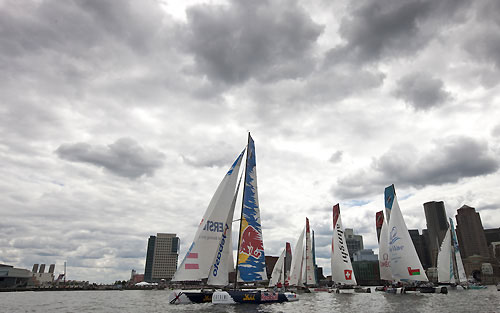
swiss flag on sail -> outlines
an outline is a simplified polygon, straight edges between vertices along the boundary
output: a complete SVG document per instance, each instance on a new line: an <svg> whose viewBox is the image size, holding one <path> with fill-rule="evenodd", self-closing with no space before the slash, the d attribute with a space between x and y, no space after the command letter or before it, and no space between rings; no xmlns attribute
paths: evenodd
<svg viewBox="0 0 500 313"><path fill-rule="evenodd" d="M352 270L346 270L348 269L344 270L345 279L348 280L352 280Z"/></svg>

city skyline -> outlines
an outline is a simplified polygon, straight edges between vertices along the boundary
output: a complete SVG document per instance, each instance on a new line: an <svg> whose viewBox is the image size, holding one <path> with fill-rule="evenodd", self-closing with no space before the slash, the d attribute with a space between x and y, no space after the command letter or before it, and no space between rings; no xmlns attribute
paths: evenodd
<svg viewBox="0 0 500 313"><path fill-rule="evenodd" d="M500 227L500 153L500 108L497 97L500 87L498 39L500 3L490 0L476 2L416 0L348 1L194 1L125 1L71 2L51 1L22 2L0 1L0 23L2 30L0 90L0 176L0 262L30 269L34 263L56 264L58 270L67 261L68 279L112 282L129 277L131 269L143 271L149 235L174 232L181 239L179 258L183 259L212 195L233 160L244 148L249 130L255 141L264 248L266 255L279 255L286 241L294 244L307 216L315 232L316 260L328 276L333 204L341 203L343 225L363 236L365 249L377 249L374 213L384 209L383 188L394 183L408 229L425 229L424 202L444 201L447 216L453 218L463 204L476 208L486 229Z"/></svg>

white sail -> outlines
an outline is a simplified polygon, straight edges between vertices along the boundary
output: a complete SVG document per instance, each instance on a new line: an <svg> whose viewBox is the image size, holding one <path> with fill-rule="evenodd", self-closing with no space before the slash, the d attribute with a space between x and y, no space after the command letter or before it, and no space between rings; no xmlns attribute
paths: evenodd
<svg viewBox="0 0 500 313"><path fill-rule="evenodd" d="M385 192L386 200L386 208L388 203L390 208L389 235L388 241L389 247L390 266L393 279L404 281L408 280L419 281L429 281L422 266L410 236L398 203L393 184L392 186L387 187Z"/></svg>
<svg viewBox="0 0 500 313"><path fill-rule="evenodd" d="M449 217L450 226L453 242L453 247L455 254L455 260L457 267L458 277L459 283L467 283L467 279L462 260L455 231L453 220Z"/></svg>
<svg viewBox="0 0 500 313"><path fill-rule="evenodd" d="M315 285L317 284L316 279L314 263L313 257L312 246L312 241L308 218L306 218L306 239L305 262L305 278L304 282L305 284L310 286Z"/></svg>
<svg viewBox="0 0 500 313"><path fill-rule="evenodd" d="M336 204L333 208L333 231L332 242L331 261L332 281L338 284L355 285L357 284L350 259L341 219L339 204Z"/></svg>
<svg viewBox="0 0 500 313"><path fill-rule="evenodd" d="M389 239L388 226L384 218L380 234L379 249L378 260L379 258L379 265L380 277L382 280L386 280L390 281L394 279L393 278L391 272L389 254L389 248L388 241Z"/></svg>
<svg viewBox="0 0 500 313"><path fill-rule="evenodd" d="M192 243L181 264L174 275L172 281L197 281L203 279L208 278L214 257L217 253L224 230L224 226L232 210L232 204L240 166L244 150L238 157L222 180L210 202L201 221Z"/></svg>
<svg viewBox="0 0 500 313"><path fill-rule="evenodd" d="M441 244L440 249L438 253L437 260L438 282L441 283L454 283L453 261L452 256L451 236L450 227L447 228L446 234Z"/></svg>
<svg viewBox="0 0 500 313"><path fill-rule="evenodd" d="M301 233L295 247L295 249L292 255L291 273L289 283L290 286L298 286L302 278L302 265L304 245L303 246L305 228Z"/></svg>
<svg viewBox="0 0 500 313"><path fill-rule="evenodd" d="M229 284L229 272L234 271L234 263L232 249L232 222L238 193L241 181L241 175L240 180L233 198L230 211L225 222L222 235L210 269L207 284L214 286L225 286Z"/></svg>
<svg viewBox="0 0 500 313"><path fill-rule="evenodd" d="M277 261L272 272L271 277L269 284L269 287L277 286L278 282L284 283L284 277L283 279L284 273L284 263L285 255L286 251L284 249Z"/></svg>

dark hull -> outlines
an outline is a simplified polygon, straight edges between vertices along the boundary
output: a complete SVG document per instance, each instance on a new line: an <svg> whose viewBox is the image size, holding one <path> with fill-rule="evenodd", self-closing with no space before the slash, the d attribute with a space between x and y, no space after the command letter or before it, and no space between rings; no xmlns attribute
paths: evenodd
<svg viewBox="0 0 500 313"><path fill-rule="evenodd" d="M213 291L209 290L174 290L169 296L169 304L180 304L201 303L211 303L212 299Z"/></svg>
<svg viewBox="0 0 500 313"><path fill-rule="evenodd" d="M298 300L297 296L293 293L287 292L286 293L280 292L266 291L260 290L229 290L227 291L219 291L214 293L213 300L212 302L218 304L242 303L253 304L278 303L293 301Z"/></svg>

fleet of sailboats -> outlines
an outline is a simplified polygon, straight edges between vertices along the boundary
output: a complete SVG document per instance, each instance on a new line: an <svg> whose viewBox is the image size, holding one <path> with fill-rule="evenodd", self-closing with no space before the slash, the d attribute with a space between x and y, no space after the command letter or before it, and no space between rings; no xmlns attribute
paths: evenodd
<svg viewBox="0 0 500 313"><path fill-rule="evenodd" d="M318 283L316 271L313 233L307 216L304 229L299 235L292 255L290 243L287 242L274 267L268 285L270 289L256 288L257 284L261 285L268 280L267 275L258 196L255 147L252 137L248 133L248 144L235 160L221 181L206 210L195 234L193 241L171 281L181 283L195 282L205 288L174 290L169 296L169 303L174 304L211 302L217 304L242 303L272 303L298 300L297 293L284 290L309 291L309 287L316 287ZM377 214L377 223L381 224L379 243L379 262L380 278L407 288L429 281L411 239L398 203L394 185L385 188L385 217L383 211ZM331 276L334 283L330 291L338 293L348 291L371 292L358 286L348 250L340 213L340 205L336 203L333 207L333 229L331 245ZM462 285L467 282L452 221L450 218L450 223L438 255L438 283L453 284L457 282ZM231 242L234 213L243 174L238 178L239 170L246 151L246 160L244 172L242 204L238 240L236 268L234 268L233 251ZM235 271L236 280L233 286L229 286L229 273ZM394 292L394 288L388 287L387 291Z"/></svg>

